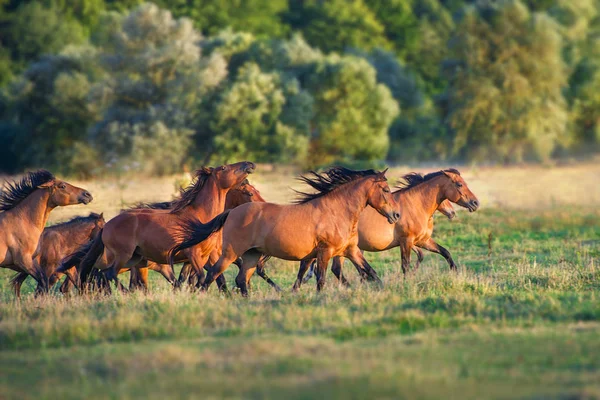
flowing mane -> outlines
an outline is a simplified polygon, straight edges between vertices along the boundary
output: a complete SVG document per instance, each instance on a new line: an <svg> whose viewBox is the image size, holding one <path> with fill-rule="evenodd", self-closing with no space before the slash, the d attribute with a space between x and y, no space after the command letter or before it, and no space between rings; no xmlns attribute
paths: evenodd
<svg viewBox="0 0 600 400"><path fill-rule="evenodd" d="M317 191L314 193L308 193L297 191L298 197L293 203L302 204L326 195L342 185L346 184L360 178L371 176L377 176L379 173L371 169L362 171L356 171L341 167L334 167L323 173L319 173L311 171L306 175L302 175L297 179L307 184Z"/></svg>
<svg viewBox="0 0 600 400"><path fill-rule="evenodd" d="M38 187L55 179L52 173L46 170L40 170L27 173L20 181L6 182L6 186L2 190L0 194L0 211L6 211L15 207L28 196L35 191Z"/></svg>
<svg viewBox="0 0 600 400"><path fill-rule="evenodd" d="M173 206L173 201L165 201L163 202L159 202L149 203L141 202L134 205L129 208L127 210L146 209L167 210L172 208Z"/></svg>
<svg viewBox="0 0 600 400"><path fill-rule="evenodd" d="M412 172L407 174L403 176L396 186L398 190L393 193L395 193L407 190L420 184L430 180L436 177L440 176L446 172L454 173L460 175L459 171L453 168L442 170L430 173L424 175L420 173Z"/></svg>
<svg viewBox="0 0 600 400"><path fill-rule="evenodd" d="M56 224L45 228L45 230L54 230L67 228L71 228L76 225L89 222L94 222L102 218L101 214L94 213L90 213L89 216L78 216L71 219L65 222Z"/></svg>
<svg viewBox="0 0 600 400"><path fill-rule="evenodd" d="M191 204L197 196L212 173L214 168L203 167L195 172L195 181L190 184L187 188L181 190L179 197L172 202L172 213L179 211L183 208Z"/></svg>

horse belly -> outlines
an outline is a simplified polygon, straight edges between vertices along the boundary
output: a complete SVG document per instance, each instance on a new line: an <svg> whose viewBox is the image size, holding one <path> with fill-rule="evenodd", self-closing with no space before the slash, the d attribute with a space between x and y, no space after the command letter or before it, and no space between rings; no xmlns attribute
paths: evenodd
<svg viewBox="0 0 600 400"><path fill-rule="evenodd" d="M386 218L378 214L377 214L366 220L361 217L358 226L358 235L359 241L358 245L360 249L372 252L387 250L395 245L395 239L394 224L389 224Z"/></svg>

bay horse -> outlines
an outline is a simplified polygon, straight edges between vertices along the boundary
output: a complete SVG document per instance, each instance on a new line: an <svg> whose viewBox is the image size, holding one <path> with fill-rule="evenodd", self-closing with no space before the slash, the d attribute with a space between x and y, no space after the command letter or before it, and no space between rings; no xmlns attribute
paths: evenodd
<svg viewBox="0 0 600 400"><path fill-rule="evenodd" d="M169 259L171 264L184 250L207 240L216 232L222 232L222 254L209 270L201 289L207 290L213 281L224 272L229 265L241 257L242 264L236 280L243 296L248 296L247 284L261 256L266 255L288 260L303 260L316 258L320 274L317 284L317 290L321 291L325 283L325 272L330 258L341 255L347 256L367 279L381 282L358 248L358 217L368 204L391 224L395 223L400 217L393 202L385 173L372 170L355 171L340 167L334 167L321 174L313 172L299 178L314 189L315 193L299 193L299 197L294 204L285 205L257 202L247 203L219 215L205 225L197 220L188 220L181 228L181 241L170 250Z"/></svg>
<svg viewBox="0 0 600 400"><path fill-rule="evenodd" d="M232 209L246 203L253 202L266 202L256 187L251 184L246 179L240 186L229 191L226 198L225 210ZM193 270L189 263L185 263L180 273L178 284L180 286L187 280L189 285L193 285L197 287L201 286L204 280L204 276L198 276ZM281 289L275 282L270 279L265 270L265 264L269 257L262 256L257 265L256 273L274 289L280 293ZM237 259L234 263L241 268L241 260Z"/></svg>
<svg viewBox="0 0 600 400"><path fill-rule="evenodd" d="M0 238L0 267L9 268L30 275L36 279L43 293L48 289L48 279L43 270L34 264L33 256L50 213L55 207L79 204L87 204L92 201L93 197L87 190L74 186L64 181L56 179L49 171L43 170L28 173L18 181L8 182L0 193Z"/></svg>
<svg viewBox="0 0 600 400"><path fill-rule="evenodd" d="M101 229L104 227L105 221L102 214L90 213L88 217L78 216L66 222L61 223L45 228L41 235L36 249L33 255L33 262L42 269L45 275L49 280L49 288L52 288L55 284L63 275L63 273L55 273L56 269L63 258L74 252L78 248L96 237ZM16 296L20 298L20 290L23 283L29 275L24 272L20 272L11 279L11 284ZM38 283L37 293L41 292L41 287ZM61 287L61 291L64 293L65 288ZM66 273L72 273L75 271L69 271ZM65 282L69 282L68 278Z"/></svg>
<svg viewBox="0 0 600 400"><path fill-rule="evenodd" d="M447 217L450 220L454 219L456 214L451 202L446 199L441 202L436 211ZM346 286L350 286L348 282L342 274L341 267L344 261L340 258L340 263L337 263L332 266L332 271L337 278ZM422 250L416 245L411 249L417 254L417 261L415 265L415 270L418 269L424 258ZM316 262L313 260L310 265L310 268L307 275L302 281L303 284L307 282L313 277ZM430 238L433 232L433 215L429 218L426 239ZM360 236L361 224L359 218L359 234Z"/></svg>
<svg viewBox="0 0 600 400"><path fill-rule="evenodd" d="M202 167L196 173L194 182L183 191L169 210L151 210L123 212L107 222L100 234L87 248L87 252L79 264L80 282L86 282L94 267L106 271L106 276L109 281L115 281L118 287L123 288L117 278L120 269L135 267L143 259L167 265L167 253L176 243L176 235L181 224L191 218L209 221L224 211L226 195L228 191L242 183L255 168L254 163L245 161L213 168ZM181 253L176 261L181 262L189 260L198 275L211 256L215 262L218 257L219 238L215 237L207 242Z"/></svg>
<svg viewBox="0 0 600 400"><path fill-rule="evenodd" d="M415 246L442 255L446 260L452 270L457 270L456 265L449 251L434 241L431 237L433 226L432 215L440 206L445 199L473 212L477 210L480 204L477 198L471 191L457 169L446 169L424 175L416 173L411 173L404 176L405 183L391 195L402 211L401 217L392 227L374 210L368 208L360 215L358 235L359 239L358 247L363 251L376 252L384 251L396 247L400 247L403 273L409 272L411 251ZM342 274L343 259L339 258L333 260L332 271L344 284L348 284ZM308 266L301 265L299 276L300 282Z"/></svg>

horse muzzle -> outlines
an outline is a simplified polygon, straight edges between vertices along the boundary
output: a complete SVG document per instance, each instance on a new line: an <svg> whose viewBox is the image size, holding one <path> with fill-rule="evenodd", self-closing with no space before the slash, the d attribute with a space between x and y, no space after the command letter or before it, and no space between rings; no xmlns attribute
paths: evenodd
<svg viewBox="0 0 600 400"><path fill-rule="evenodd" d="M79 197L78 199L79 203L87 204L91 202L93 199L93 197L90 192L86 191L84 191Z"/></svg>
<svg viewBox="0 0 600 400"><path fill-rule="evenodd" d="M256 168L256 166L254 163L250 162L246 162L244 167L243 170L245 173L249 174L253 173Z"/></svg>
<svg viewBox="0 0 600 400"><path fill-rule="evenodd" d="M393 213L387 215L387 219L390 224L394 224L395 223L400 219L400 213L396 211L391 212Z"/></svg>
<svg viewBox="0 0 600 400"><path fill-rule="evenodd" d="M469 212L473 212L477 210L479 208L480 204L478 200L476 199L469 201L467 207L469 211Z"/></svg>

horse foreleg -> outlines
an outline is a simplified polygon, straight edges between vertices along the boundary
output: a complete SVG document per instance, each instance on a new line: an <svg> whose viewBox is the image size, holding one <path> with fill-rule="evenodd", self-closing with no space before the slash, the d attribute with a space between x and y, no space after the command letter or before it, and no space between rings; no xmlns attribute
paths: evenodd
<svg viewBox="0 0 600 400"><path fill-rule="evenodd" d="M192 266L189 262L185 262L180 272L180 274L175 286L177 288L181 288L187 280L190 285L191 283L190 281L193 270ZM204 275L203 271L202 274Z"/></svg>
<svg viewBox="0 0 600 400"><path fill-rule="evenodd" d="M382 282L375 271L368 262L358 247L354 245L347 253L347 257L355 266L357 270L361 274L361 278L369 281L373 281L377 282L382 286Z"/></svg>
<svg viewBox="0 0 600 400"><path fill-rule="evenodd" d="M332 264L332 268L331 268L333 273L342 284L346 287L350 287L349 283L343 274L342 268L343 266L344 261L344 257L340 256L336 257L334 257Z"/></svg>
<svg viewBox="0 0 600 400"><path fill-rule="evenodd" d="M430 251L441 255L445 258L449 265L450 269L457 271L457 267L448 250L435 242L434 240L431 238L419 246Z"/></svg>
<svg viewBox="0 0 600 400"><path fill-rule="evenodd" d="M400 245L401 257L403 275L406 275L410 270L410 261L411 255L412 243L409 243L405 242Z"/></svg>
<svg viewBox="0 0 600 400"><path fill-rule="evenodd" d="M265 270L265 260L262 256L258 263L256 271L259 276L269 284L272 288L278 292L281 292L282 290L267 274Z"/></svg>
<svg viewBox="0 0 600 400"><path fill-rule="evenodd" d="M413 246L412 250L416 253L417 257L417 261L415 265L415 272L420 266L420 265L424 258L422 250L415 246Z"/></svg>
<svg viewBox="0 0 600 400"><path fill-rule="evenodd" d="M325 285L326 279L326 272L329 262L331 258L331 250L328 248L323 248L318 250L317 257L317 291L321 291Z"/></svg>
<svg viewBox="0 0 600 400"><path fill-rule="evenodd" d="M297 275L297 279L294 284L292 289L293 291L297 291L301 286L303 282L303 278L306 272L309 268L309 266L313 265L314 264L312 263L317 261L314 259L305 259L300 262L300 265L299 270Z"/></svg>

